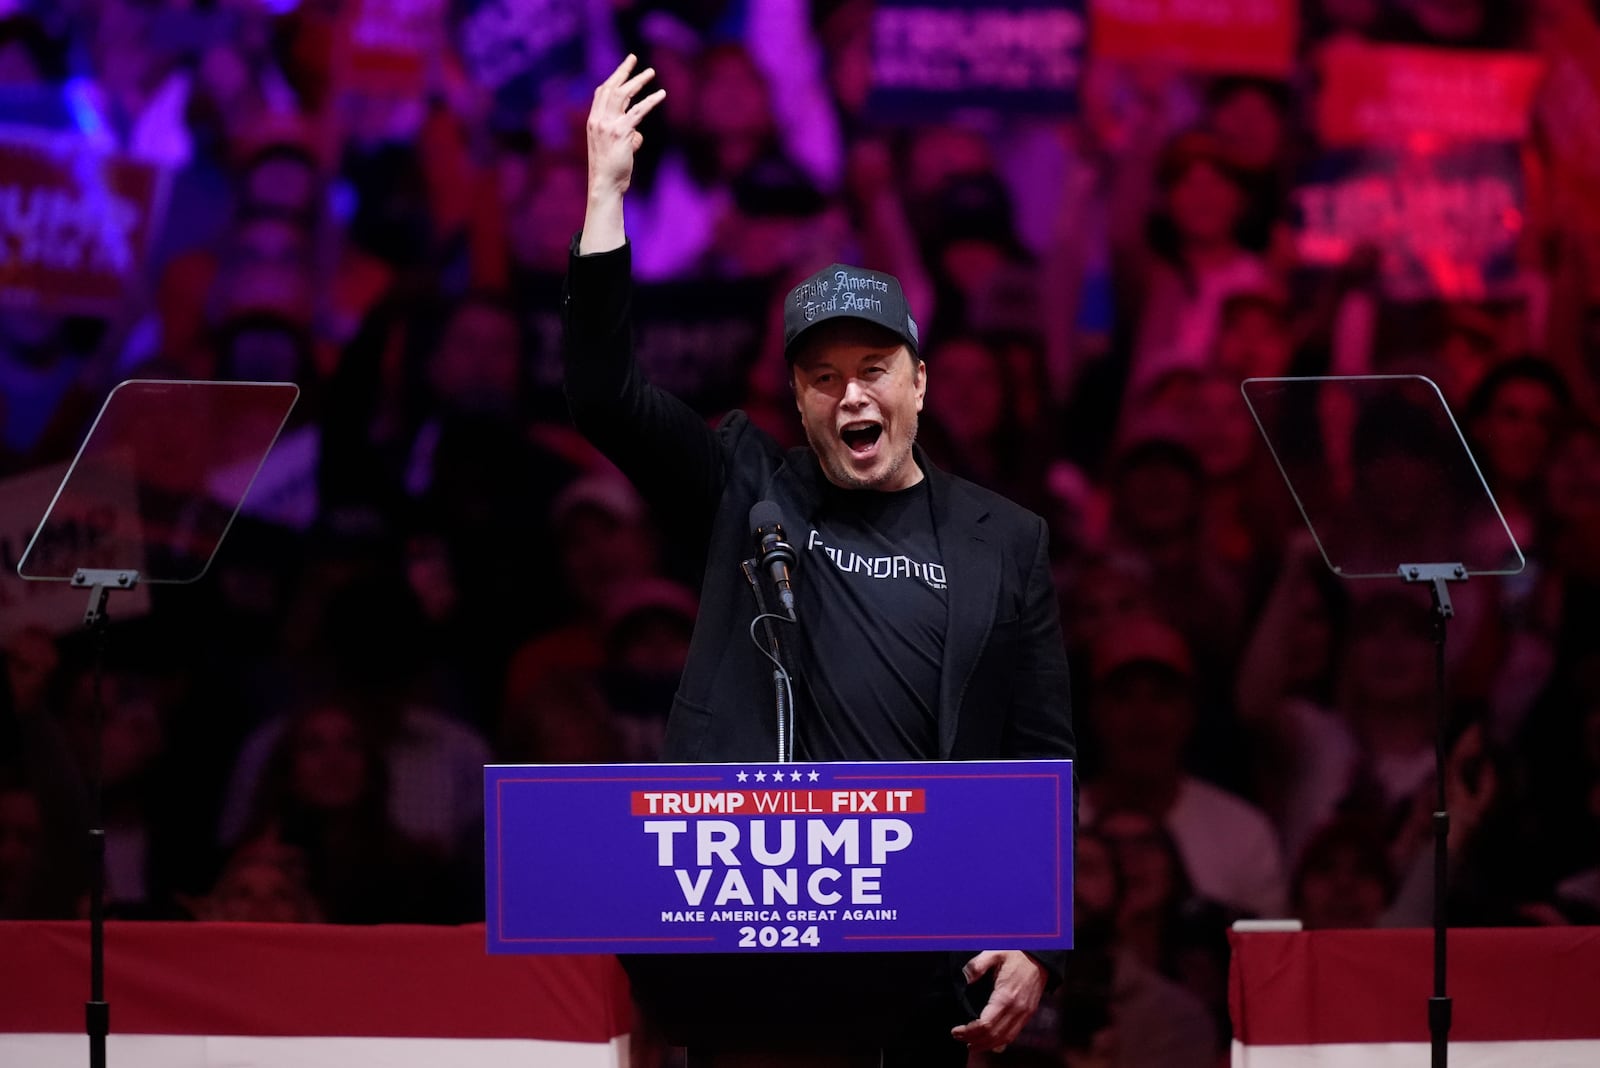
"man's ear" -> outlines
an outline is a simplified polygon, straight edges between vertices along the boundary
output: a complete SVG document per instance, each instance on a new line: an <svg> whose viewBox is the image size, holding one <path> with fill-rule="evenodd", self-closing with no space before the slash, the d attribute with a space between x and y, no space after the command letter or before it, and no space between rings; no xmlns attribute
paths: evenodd
<svg viewBox="0 0 1600 1068"><path fill-rule="evenodd" d="M917 358L914 379L918 412L922 411L926 392L927 382L925 362Z"/></svg>

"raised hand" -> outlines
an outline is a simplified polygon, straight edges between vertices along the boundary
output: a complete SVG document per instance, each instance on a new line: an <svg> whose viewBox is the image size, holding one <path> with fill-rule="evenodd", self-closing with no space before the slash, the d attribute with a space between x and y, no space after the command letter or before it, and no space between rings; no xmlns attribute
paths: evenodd
<svg viewBox="0 0 1600 1068"><path fill-rule="evenodd" d="M641 99L635 99L655 75L653 67L633 74L638 59L631 53L596 89L586 127L588 162L588 203L584 228L579 250L583 255L618 248L624 243L622 198L631 181L635 154L644 139L637 126L665 98L665 90L659 89Z"/></svg>

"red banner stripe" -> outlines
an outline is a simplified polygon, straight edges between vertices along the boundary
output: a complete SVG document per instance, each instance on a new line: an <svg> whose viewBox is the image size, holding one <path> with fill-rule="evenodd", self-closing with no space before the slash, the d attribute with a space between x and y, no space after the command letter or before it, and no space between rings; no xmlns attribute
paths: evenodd
<svg viewBox="0 0 1600 1068"><path fill-rule="evenodd" d="M129 1034L298 1035L486 1038L531 1038L578 1042L604 1042L631 1029L631 1009L625 976L613 957L488 956L484 927L345 927L328 925L108 923L106 937L106 991L113 1032ZM81 1032L89 987L88 924L0 922L0 1032Z"/></svg>
<svg viewBox="0 0 1600 1068"><path fill-rule="evenodd" d="M1352 1043L1428 1042L1427 1002L1432 990L1432 931L1414 930L1234 934L1229 998L1238 1040L1252 1046ZM1574 928L1466 929L1449 931L1447 992L1453 1000L1452 1042L1600 1039L1600 928Z"/></svg>

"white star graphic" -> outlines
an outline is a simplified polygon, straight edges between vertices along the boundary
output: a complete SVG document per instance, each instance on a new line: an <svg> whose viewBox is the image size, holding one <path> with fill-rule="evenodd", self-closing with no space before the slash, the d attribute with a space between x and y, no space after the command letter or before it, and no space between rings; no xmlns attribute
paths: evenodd
<svg viewBox="0 0 1600 1068"><path fill-rule="evenodd" d="M755 774L755 780L758 782L764 782L766 779L766 772L758 770Z"/></svg>
<svg viewBox="0 0 1600 1068"><path fill-rule="evenodd" d="M809 772L808 781L813 782L819 781L820 776L818 772L814 770Z"/></svg>
<svg viewBox="0 0 1600 1068"><path fill-rule="evenodd" d="M781 769L774 772L773 775L775 781L782 781L784 774Z"/></svg>
<svg viewBox="0 0 1600 1068"><path fill-rule="evenodd" d="M736 777L737 781L742 783L747 781L748 775L746 772L741 770L737 773Z"/></svg>
<svg viewBox="0 0 1600 1068"><path fill-rule="evenodd" d="M790 780L793 782L799 782L801 779L801 773L797 770L790 773Z"/></svg>

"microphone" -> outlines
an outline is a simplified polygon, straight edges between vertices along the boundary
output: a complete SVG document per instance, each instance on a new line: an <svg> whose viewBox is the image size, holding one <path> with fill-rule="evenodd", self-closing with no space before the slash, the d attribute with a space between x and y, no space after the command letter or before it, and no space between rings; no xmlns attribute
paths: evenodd
<svg viewBox="0 0 1600 1068"><path fill-rule="evenodd" d="M749 518L753 535L757 543L760 564L767 569L777 590L780 601L791 621L796 620L795 603L789 569L797 564L797 557L793 548L784 538L781 509L771 500L761 500L751 507Z"/></svg>

